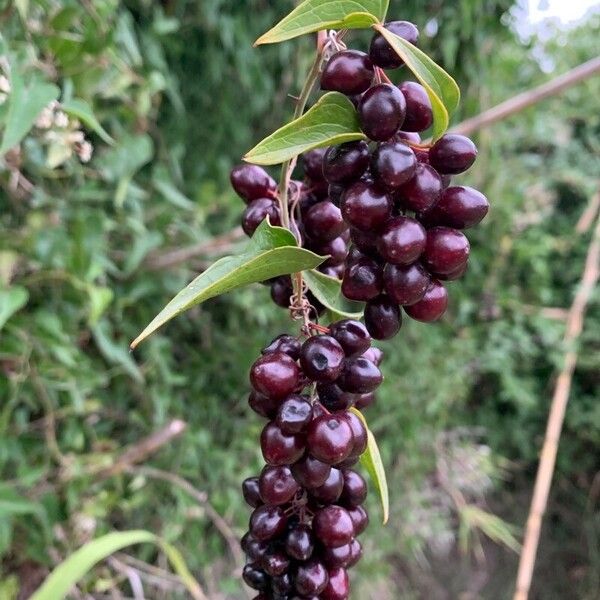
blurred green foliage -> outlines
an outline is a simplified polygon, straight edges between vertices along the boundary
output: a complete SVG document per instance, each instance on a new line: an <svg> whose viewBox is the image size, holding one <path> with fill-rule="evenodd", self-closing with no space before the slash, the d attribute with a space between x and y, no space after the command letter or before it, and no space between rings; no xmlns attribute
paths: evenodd
<svg viewBox="0 0 600 600"><path fill-rule="evenodd" d="M51 566L91 538L116 529L146 528L176 544L212 599L242 597L228 546L209 511L180 488L141 470L109 477L102 476L126 448L179 417L188 423L187 432L144 461L153 467L189 480L238 534L248 516L239 493L239 481L256 472L261 460L256 441L262 424L248 412L245 399L247 369L260 347L291 324L270 304L266 287L257 286L207 303L175 321L131 355L127 345L208 258L165 269L152 267L156 253L209 240L235 227L241 207L225 183L228 169L255 142L290 116L292 95L310 61L310 39L252 51L252 41L290 8L288 0L137 1L0 1L0 68L11 89L0 88L0 128L6 133L16 81L29 93L23 111L37 98L51 99L49 84L58 85L62 105L86 106L84 113L52 108L0 162L0 557L0 598L26 597ZM511 530L491 519L473 527L474 513L460 514L438 479L441 467L472 504L522 525L555 375L562 362L564 322L548 317L545 308L569 308L592 232L577 234L574 227L597 188L600 169L600 117L596 108L600 85L598 77L479 134L480 162L463 180L483 189L494 206L488 222L470 234L474 258L467 278L453 285L451 314L438 327L407 323L401 336L386 346L386 383L369 418L388 466L392 503L391 526L380 528L376 502L372 501L373 525L365 540L369 554L357 579L356 598L456 598L484 577L483 598L507 598L514 574L514 554L486 546L486 568L455 555L461 521L472 551L482 530L501 542ZM540 560L539 598L591 598L597 588L599 521L591 490L599 441L600 310L596 291L586 321L559 460L556 490ZM508 0L391 3L391 15L429 25L422 46L456 75L465 92L464 114L472 114L548 78L509 29ZM597 39L598 19L568 35L558 34L542 48L560 73L590 57ZM109 589L129 586L106 564L85 579L80 588L99 597ZM154 565L157 551L143 546L134 555ZM180 597L148 587L148 598ZM111 146L99 123L116 142Z"/></svg>

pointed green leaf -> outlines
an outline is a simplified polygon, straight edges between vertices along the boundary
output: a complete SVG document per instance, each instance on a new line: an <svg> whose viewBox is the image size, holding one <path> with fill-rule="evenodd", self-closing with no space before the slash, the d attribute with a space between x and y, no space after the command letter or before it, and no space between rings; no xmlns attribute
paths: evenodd
<svg viewBox="0 0 600 600"><path fill-rule="evenodd" d="M102 140L111 145L115 144L114 140L102 126L95 116L92 109L87 102L80 99L73 99L63 103L61 105L62 110L68 114L80 120L85 125L94 131Z"/></svg>
<svg viewBox="0 0 600 600"><path fill-rule="evenodd" d="M460 100L460 90L454 79L445 71L423 52L407 41L379 25L375 25L375 29L383 35L395 51L425 88L428 94L432 104L434 119L433 136L434 142L447 130L450 119L457 108Z"/></svg>
<svg viewBox="0 0 600 600"><path fill-rule="evenodd" d="M217 261L174 297L134 341L131 345L132 349L151 334L171 319L192 307L211 298L253 283L263 281L274 277L315 268L326 259L297 246L297 242L291 232L285 229L271 226L265 219L261 224L250 241L244 253L238 256L227 256Z"/></svg>
<svg viewBox="0 0 600 600"><path fill-rule="evenodd" d="M195 600L206 600L206 596L202 592L199 586L190 573L180 553L171 545L149 531L140 530L110 533L88 543L73 553L63 562L56 567L36 592L31 596L31 600L62 600L68 595L72 587L83 577L99 562L125 547L141 543L153 543L161 547L169 559L175 570L190 593Z"/></svg>
<svg viewBox="0 0 600 600"><path fill-rule="evenodd" d="M363 303L351 301L346 299L341 292L341 281L336 278L328 276L316 270L312 270L303 272L304 279L309 288L320 302L331 311L332 317L336 320L346 318L359 319L363 316L364 305Z"/></svg>
<svg viewBox="0 0 600 600"><path fill-rule="evenodd" d="M285 41L301 35L327 29L344 29L367 28L378 22L383 22L389 5L389 0L305 0L296 8L276 25L257 40L254 45L275 43Z"/></svg>
<svg viewBox="0 0 600 600"><path fill-rule="evenodd" d="M19 286L15 286L7 289L0 289L0 330L2 328L12 315L22 308L27 303L29 296L28 290L26 288Z"/></svg>
<svg viewBox="0 0 600 600"><path fill-rule="evenodd" d="M366 139L360 128L356 111L351 101L345 96L336 92L332 92L325 95L309 110L302 116L279 129L263 140L245 155L244 160L251 163L262 165L272 165L282 163L309 150L320 147L339 144L353 140Z"/></svg>
<svg viewBox="0 0 600 600"><path fill-rule="evenodd" d="M60 91L57 86L35 79L26 87L21 75L14 70L11 75L11 91L9 95L9 104L5 128L0 149L0 157L19 143L31 129L43 108L58 97Z"/></svg>
<svg viewBox="0 0 600 600"><path fill-rule="evenodd" d="M367 449L360 458L360 462L365 468L378 491L382 507L383 515L383 523L386 524L389 518L389 491L385 471L377 443L371 431L363 414L355 408L349 409L359 417L367 429L368 439L368 444Z"/></svg>

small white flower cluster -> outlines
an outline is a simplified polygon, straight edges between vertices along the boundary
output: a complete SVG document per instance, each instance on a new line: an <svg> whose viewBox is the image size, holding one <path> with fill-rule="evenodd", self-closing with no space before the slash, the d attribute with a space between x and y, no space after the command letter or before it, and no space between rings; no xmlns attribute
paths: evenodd
<svg viewBox="0 0 600 600"><path fill-rule="evenodd" d="M93 153L93 146L85 137L83 132L80 128L80 122L76 119L72 119L60 108L60 104L55 100L42 110L35 123L37 128L46 132L44 135L44 141L53 146L60 149L60 162L50 166L57 166L72 156L73 152L83 164L90 161Z"/></svg>
<svg viewBox="0 0 600 600"><path fill-rule="evenodd" d="M11 90L10 82L4 75L0 75L0 105L5 103Z"/></svg>

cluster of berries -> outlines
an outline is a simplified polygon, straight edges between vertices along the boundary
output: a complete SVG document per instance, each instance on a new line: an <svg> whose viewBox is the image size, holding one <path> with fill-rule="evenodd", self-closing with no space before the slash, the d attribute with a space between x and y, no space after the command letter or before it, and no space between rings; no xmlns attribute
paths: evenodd
<svg viewBox="0 0 600 600"><path fill-rule="evenodd" d="M367 485L362 476L352 469L367 446L367 431L361 419L349 408L367 405L383 379L377 364L382 356L371 344L371 338L363 324L352 320L335 322L326 332L308 337L304 342L290 335L277 336L262 352L262 356L252 365L250 376L252 387L249 403L256 412L269 419L261 434L261 448L266 465L259 476L245 480L242 487L245 500L253 509L248 532L241 541L248 560L243 572L245 582L260 593L255 600L298 599L348 600L349 594L348 569L356 564L362 556L361 543L356 539L368 525L368 515L363 506L367 493Z"/></svg>

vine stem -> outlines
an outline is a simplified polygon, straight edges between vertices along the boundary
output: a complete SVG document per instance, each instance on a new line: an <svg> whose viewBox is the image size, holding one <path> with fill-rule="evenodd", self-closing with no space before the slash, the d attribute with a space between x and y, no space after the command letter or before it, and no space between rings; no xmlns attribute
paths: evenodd
<svg viewBox="0 0 600 600"><path fill-rule="evenodd" d="M294 114L294 120L302 116L306 107L307 103L319 77L327 39L327 33L323 31L318 33L317 42L317 49L314 61L308 74L296 103ZM282 226L291 231L290 222L288 191L292 173L297 163L297 156L296 156L282 164L279 188L279 203ZM294 292L291 304L300 306L304 305L303 277L301 272L292 275L292 280ZM304 318L305 326L309 318L308 314L305 310Z"/></svg>

